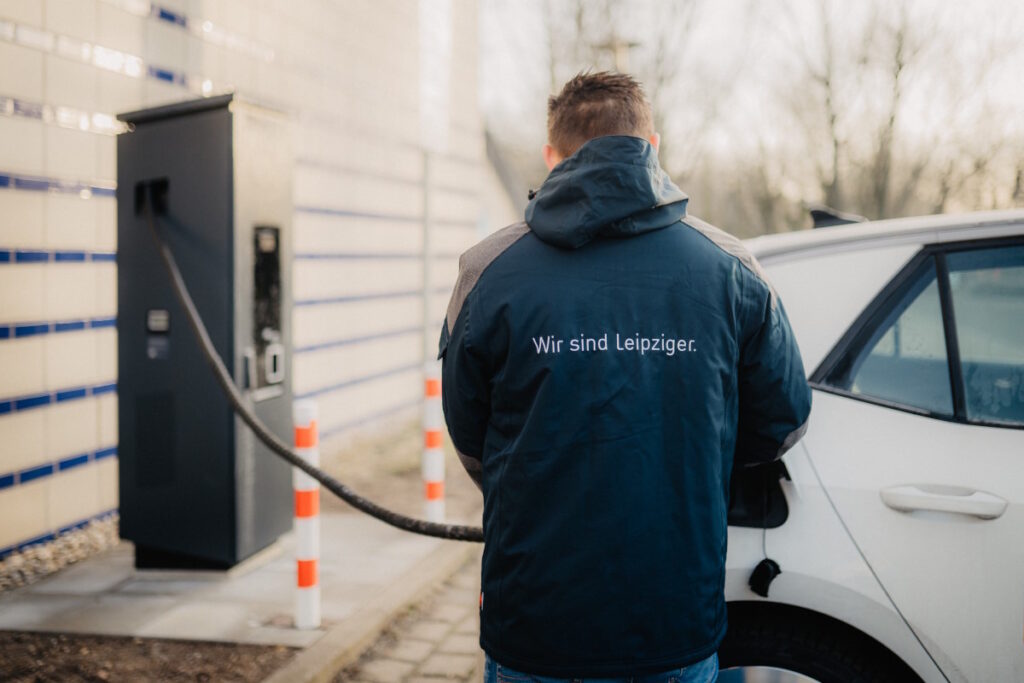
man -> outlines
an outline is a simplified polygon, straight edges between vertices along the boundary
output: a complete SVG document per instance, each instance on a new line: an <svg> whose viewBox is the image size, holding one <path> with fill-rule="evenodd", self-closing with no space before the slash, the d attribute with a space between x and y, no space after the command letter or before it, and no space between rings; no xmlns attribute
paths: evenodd
<svg viewBox="0 0 1024 683"><path fill-rule="evenodd" d="M727 534L726 509L731 467L774 461L803 435L811 399L796 343L781 304L755 260L738 240L686 213L687 198L659 167L651 110L638 83L625 74L597 73L576 76L549 103L545 159L551 172L528 206L524 222L502 229L465 253L440 340L444 409L451 438L466 468L483 491L485 540L480 601L481 635L489 680L651 677L643 680L715 681L718 649L727 628L723 586Z"/></svg>

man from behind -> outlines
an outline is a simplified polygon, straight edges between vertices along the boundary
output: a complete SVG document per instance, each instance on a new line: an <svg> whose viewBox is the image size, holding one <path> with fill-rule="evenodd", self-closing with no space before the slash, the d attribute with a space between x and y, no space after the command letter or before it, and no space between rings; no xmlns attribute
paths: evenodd
<svg viewBox="0 0 1024 683"><path fill-rule="evenodd" d="M728 485L732 468L775 461L802 436L810 408L810 395L798 349L782 306L757 263L738 240L687 213L687 198L660 168L650 107L639 84L626 74L596 73L576 76L549 103L546 160L550 173L527 207L525 221L495 233L465 253L441 335L444 410L451 438L467 471L483 490L485 541L480 602L481 645L487 655L486 680L617 679L712 681L717 677L717 651L727 628L724 595Z"/></svg>

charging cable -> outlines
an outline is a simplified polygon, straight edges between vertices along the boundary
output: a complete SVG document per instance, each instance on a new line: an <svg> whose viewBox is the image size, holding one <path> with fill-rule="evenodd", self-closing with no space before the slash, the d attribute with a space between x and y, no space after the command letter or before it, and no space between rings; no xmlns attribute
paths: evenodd
<svg viewBox="0 0 1024 683"><path fill-rule="evenodd" d="M406 516L385 508L358 494L333 477L302 459L292 448L266 427L248 407L217 352L201 319L171 251L159 233L153 207L155 197L144 198L144 209L149 230L172 283L176 297L184 309L190 326L204 356L225 396L237 415L270 450L293 466L301 470L321 483L325 488L356 509L399 529L427 536L469 542L483 542L483 531L481 527L435 523Z"/></svg>

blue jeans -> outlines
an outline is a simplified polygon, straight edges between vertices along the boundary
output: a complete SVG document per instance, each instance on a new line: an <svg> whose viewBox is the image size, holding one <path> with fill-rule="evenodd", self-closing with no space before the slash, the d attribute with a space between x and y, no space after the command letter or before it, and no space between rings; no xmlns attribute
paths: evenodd
<svg viewBox="0 0 1024 683"><path fill-rule="evenodd" d="M531 675L510 669L496 662L486 655L484 683L683 683L715 683L718 679L718 663L717 654L713 654L706 659L686 667L649 675L618 678L560 678Z"/></svg>

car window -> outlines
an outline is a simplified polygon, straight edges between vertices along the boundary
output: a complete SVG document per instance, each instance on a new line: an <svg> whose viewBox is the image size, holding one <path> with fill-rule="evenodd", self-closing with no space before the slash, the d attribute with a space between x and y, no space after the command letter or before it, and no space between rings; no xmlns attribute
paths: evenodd
<svg viewBox="0 0 1024 683"><path fill-rule="evenodd" d="M998 422L1024 424L1024 245L1007 246L951 253L946 258L963 379L966 416L971 421Z"/></svg>
<svg viewBox="0 0 1024 683"><path fill-rule="evenodd" d="M953 403L939 292L934 261L930 257L885 314L875 318L872 325L861 334L825 380L826 384L869 398L874 398L947 416L953 415Z"/></svg>

